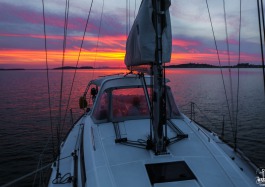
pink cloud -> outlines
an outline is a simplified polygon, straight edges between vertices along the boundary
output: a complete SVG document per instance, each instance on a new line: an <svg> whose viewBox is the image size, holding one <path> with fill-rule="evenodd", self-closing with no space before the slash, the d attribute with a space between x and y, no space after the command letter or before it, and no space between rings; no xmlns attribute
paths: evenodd
<svg viewBox="0 0 265 187"><path fill-rule="evenodd" d="M182 39L175 39L173 38L172 44L173 46L186 47L195 46L199 45L199 42L194 40L195 41L191 41Z"/></svg>

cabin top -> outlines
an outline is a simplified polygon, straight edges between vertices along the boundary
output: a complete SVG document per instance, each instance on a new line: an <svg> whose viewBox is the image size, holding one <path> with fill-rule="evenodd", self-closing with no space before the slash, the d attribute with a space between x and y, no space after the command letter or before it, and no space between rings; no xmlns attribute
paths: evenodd
<svg viewBox="0 0 265 187"><path fill-rule="evenodd" d="M134 74L130 74L126 75L117 75L102 77L98 79L91 81L90 90L93 99L92 114L92 118L94 123L117 122L128 120L137 119L141 119L150 118L150 111L152 98L151 89L153 88L152 83L152 77L148 75L146 76ZM181 116L179 111L175 103L170 87L167 86L166 92L167 104L167 118L178 118ZM170 82L167 78L165 82Z"/></svg>

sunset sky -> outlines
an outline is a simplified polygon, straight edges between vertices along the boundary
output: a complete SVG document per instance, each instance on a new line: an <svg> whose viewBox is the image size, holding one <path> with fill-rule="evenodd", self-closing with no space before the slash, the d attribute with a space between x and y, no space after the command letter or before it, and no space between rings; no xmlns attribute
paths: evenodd
<svg viewBox="0 0 265 187"><path fill-rule="evenodd" d="M42 0L0 0L0 68L45 68L45 58L44 37L42 13ZM105 0L101 30L98 41L99 26L103 0L94 0L91 14L79 62L79 66L85 66L102 67L107 66L124 67L124 60L126 40L126 1L130 4L130 19L128 27L132 25L135 13L137 13L140 4L140 0ZM173 42L172 41L173 49L171 60L171 64L179 64L192 62L197 63L206 63L218 65L217 57L206 5L205 0L173 0L170 9L172 26ZM61 66L62 60L65 6L65 1L61 0L44 0L45 6L48 58L48 63L50 68ZM257 10L256 1L242 0L241 63L247 63L260 64L260 55L258 25ZM66 46L65 61L64 65L75 66L76 64L91 0L70 0L69 20ZM227 17L227 25L231 64L237 64L238 60L239 12L239 0L230 0L225 2L225 6ZM228 64L224 18L223 1L212 0L208 0L222 65Z"/></svg>

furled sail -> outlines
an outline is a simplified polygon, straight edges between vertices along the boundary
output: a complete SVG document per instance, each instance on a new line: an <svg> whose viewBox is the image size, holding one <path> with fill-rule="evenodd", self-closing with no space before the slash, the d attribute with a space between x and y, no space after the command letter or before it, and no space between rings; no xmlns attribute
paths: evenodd
<svg viewBox="0 0 265 187"><path fill-rule="evenodd" d="M155 61L156 45L156 35L155 26L153 22L153 17L155 9L153 7L153 0L143 0L140 7L138 14L135 20L127 40L126 47L125 63L127 67L133 66L146 65L150 64ZM172 38L170 16L169 11L169 7L171 4L171 0L164 0L162 7L166 11L160 12L165 15L163 20L162 43L162 63L170 62L171 57L172 45Z"/></svg>

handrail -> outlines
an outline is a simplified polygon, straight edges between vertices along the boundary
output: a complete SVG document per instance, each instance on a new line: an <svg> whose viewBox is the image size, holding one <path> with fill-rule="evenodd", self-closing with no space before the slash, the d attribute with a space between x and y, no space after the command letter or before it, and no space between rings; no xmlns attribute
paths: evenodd
<svg viewBox="0 0 265 187"><path fill-rule="evenodd" d="M82 186L85 186L86 180L86 171L85 166L84 151L84 128L83 128L81 136L80 151L79 149L80 155L80 172L81 170L80 174L82 183Z"/></svg>
<svg viewBox="0 0 265 187"><path fill-rule="evenodd" d="M93 127L91 127L91 140L94 152L95 151L96 151L95 141L94 138L94 134Z"/></svg>

